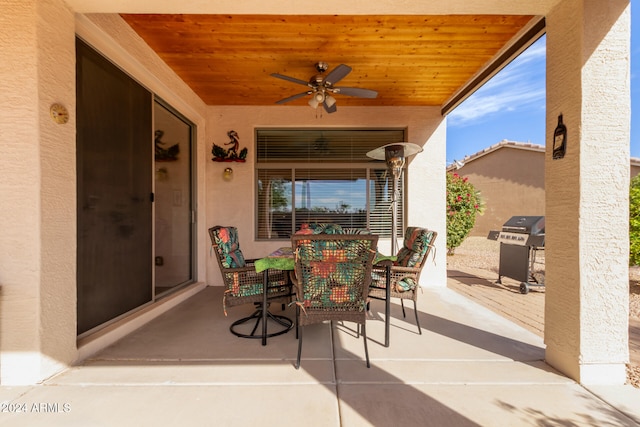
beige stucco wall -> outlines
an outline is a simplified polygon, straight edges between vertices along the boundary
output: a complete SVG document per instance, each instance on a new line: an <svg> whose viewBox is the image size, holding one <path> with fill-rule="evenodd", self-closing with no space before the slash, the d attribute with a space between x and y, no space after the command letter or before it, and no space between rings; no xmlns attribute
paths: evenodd
<svg viewBox="0 0 640 427"><path fill-rule="evenodd" d="M485 207L484 214L477 217L475 226L469 235L487 237L489 230L500 230L505 221L514 216L544 215L545 188L544 183L544 152L515 148L505 146L467 163L456 172L462 176L467 177L476 189L480 191Z"/></svg>
<svg viewBox="0 0 640 427"><path fill-rule="evenodd" d="M490 152L465 163L462 167L451 171L468 178L475 188L480 191L486 206L484 214L477 217L476 223L469 236L487 236L490 230L500 230L505 221L516 215L545 215L545 197L544 166L545 156L543 151L511 147L507 145ZM630 179L640 174L640 167L636 164L638 160L632 160L630 167ZM554 182L554 186L560 185Z"/></svg>
<svg viewBox="0 0 640 427"><path fill-rule="evenodd" d="M255 128L266 127L324 127L328 128L343 127L383 127L406 128L409 141L424 147L423 152L409 159L407 194L408 200L407 220L409 225L422 226L436 230L442 237L436 241L436 261L426 266L421 277L421 285L446 286L446 265L444 244L445 222L444 212L445 162L445 122L438 108L420 107L391 108L387 107L339 107L338 113L316 117L316 112L308 106L297 107L285 106L259 107L220 107L210 106L207 113L208 149L213 142L221 146L228 141L227 131L234 129L239 134L241 148L248 148L247 163L222 163L210 161L206 163L207 211L206 222L208 227L216 225L235 225L239 230L241 247L248 258L259 257L289 243L285 241L269 242L255 240ZM207 263L207 284L222 285L219 269L214 258L210 257ZM233 180L229 182L222 180L222 170L229 165L234 169ZM382 240L379 247L382 252L389 253L390 241Z"/></svg>
<svg viewBox="0 0 640 427"><path fill-rule="evenodd" d="M630 13L628 0L566 0L547 16L547 150L545 159L546 181L546 286L545 327L546 359L550 364L583 383L615 382L623 383L628 352L628 209L630 101L629 97ZM552 138L559 114L563 114L568 131L567 153L564 159L552 160Z"/></svg>
<svg viewBox="0 0 640 427"><path fill-rule="evenodd" d="M0 126L3 143L0 162L3 178L0 182L0 214L2 229L0 244L0 358L0 381L9 383L19 381L33 382L56 371L75 358L75 124L73 118L75 92L74 47L74 16L63 2L4 1L0 21L3 35L0 39L0 91L3 101L0 105ZM72 119L65 125L58 125L49 118L49 105L59 101L69 108ZM50 20L59 24L54 26L42 25Z"/></svg>

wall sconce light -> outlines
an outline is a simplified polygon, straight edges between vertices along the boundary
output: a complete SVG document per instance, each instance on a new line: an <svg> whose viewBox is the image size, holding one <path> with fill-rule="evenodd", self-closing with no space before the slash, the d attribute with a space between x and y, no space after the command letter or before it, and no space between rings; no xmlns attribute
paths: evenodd
<svg viewBox="0 0 640 427"><path fill-rule="evenodd" d="M223 174L223 179L226 181L231 181L233 177L233 169L230 167L228 167L224 169Z"/></svg>
<svg viewBox="0 0 640 427"><path fill-rule="evenodd" d="M561 113L558 117L558 123L556 128L554 132L554 137L552 159L561 159L564 157L566 150L567 133L567 129L563 122L563 116Z"/></svg>

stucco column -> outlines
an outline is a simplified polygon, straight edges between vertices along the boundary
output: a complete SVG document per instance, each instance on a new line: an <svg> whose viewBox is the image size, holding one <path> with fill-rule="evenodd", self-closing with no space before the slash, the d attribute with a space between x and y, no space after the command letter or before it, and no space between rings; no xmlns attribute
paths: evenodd
<svg viewBox="0 0 640 427"><path fill-rule="evenodd" d="M434 123L434 128L425 141L420 140L417 136L409 134L408 140L423 146L424 151L411 158L408 170L408 191L406 195L408 201L407 214L407 226L422 226L438 232L435 243L435 247L425 262L420 278L420 285L424 287L446 287L447 282L446 259L446 137L447 117L438 117L442 119L438 123ZM399 239L398 244L402 246L402 239Z"/></svg>
<svg viewBox="0 0 640 427"><path fill-rule="evenodd" d="M0 89L3 101L0 105L0 133L2 137L0 161L2 176L0 183L0 304L0 384L35 384L73 361L76 356L76 257L75 102L75 17L62 0L1 0L0 26L2 33L0 40ZM56 124L50 117L49 108L55 102L65 105L72 114L67 124Z"/></svg>
<svg viewBox="0 0 640 427"><path fill-rule="evenodd" d="M545 325L546 359L548 363L582 384L623 384L625 380L625 364L628 359L628 226L630 93L630 8L628 0L565 0L547 15L547 104L545 169L546 207L546 292ZM565 158L552 160L553 136L560 113L567 128L567 146Z"/></svg>

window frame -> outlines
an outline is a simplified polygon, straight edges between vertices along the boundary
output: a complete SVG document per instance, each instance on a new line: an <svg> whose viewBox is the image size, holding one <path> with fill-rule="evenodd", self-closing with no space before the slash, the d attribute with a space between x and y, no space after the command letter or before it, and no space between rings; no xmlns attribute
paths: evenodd
<svg viewBox="0 0 640 427"><path fill-rule="evenodd" d="M264 208L261 203L261 180L264 175L260 171L275 170L289 171L289 184L291 192L288 207L290 215L291 234L295 233L297 220L296 219L296 192L295 188L297 179L296 171L303 170L322 170L339 169L364 171L364 178L366 182L366 199L365 203L366 215L366 227L371 230L372 226L372 215L371 208L372 204L371 195L372 176L374 170L387 170L385 162L378 160L357 161L353 162L333 161L311 162L307 156L308 145L301 150L302 156L298 159L293 158L289 161L268 162L261 162L258 154L254 163L255 173L255 201L254 206L255 212L254 221L256 241L284 241L289 240L291 236L266 237L261 234L261 219L260 210ZM408 166L405 165L399 181L399 199L397 237L402 237L406 219L407 205L406 192L407 176L404 172ZM384 229L388 229L388 233L378 232L383 238L391 238L391 208L384 210L389 213L389 221L380 221L374 232ZM388 196L392 190L392 179L387 174L384 187L384 194ZM264 130L274 131L271 127L264 129L256 129L255 148L259 154L260 144L259 131ZM283 132L291 132L304 131L309 129L284 129ZM391 129L395 131L401 131L403 141L407 129ZM357 132L363 129L341 129L342 132L351 131ZM384 129L365 129L369 132L379 130L391 130L386 128ZM390 207L389 199L385 197L383 201ZM381 143L371 148L376 148L386 143ZM269 225L269 231L273 231L273 225ZM329 131L334 129L323 130Z"/></svg>

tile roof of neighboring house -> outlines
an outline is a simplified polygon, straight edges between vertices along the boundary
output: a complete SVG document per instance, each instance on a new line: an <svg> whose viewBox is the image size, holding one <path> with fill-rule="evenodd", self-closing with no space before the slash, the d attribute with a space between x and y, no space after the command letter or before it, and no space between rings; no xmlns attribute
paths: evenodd
<svg viewBox="0 0 640 427"><path fill-rule="evenodd" d="M482 157L488 154L504 147L540 152L545 152L545 146L541 145L521 142L509 141L505 139L496 144L482 150L471 155L466 156L460 161L453 160L455 161L447 167L447 172L461 168L463 165ZM630 159L631 165L640 167L640 158L632 157Z"/></svg>
<svg viewBox="0 0 640 427"><path fill-rule="evenodd" d="M497 143L474 154L466 156L460 161L455 161L447 167L447 171L455 170L472 161L504 147L533 151L540 152L545 152L545 146L541 145L521 142L509 141L505 139Z"/></svg>

